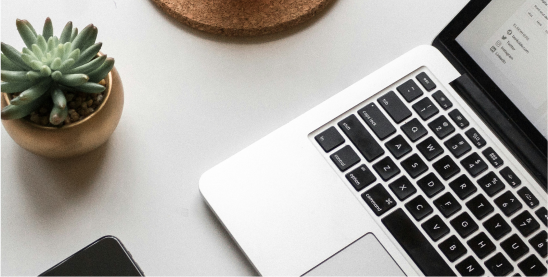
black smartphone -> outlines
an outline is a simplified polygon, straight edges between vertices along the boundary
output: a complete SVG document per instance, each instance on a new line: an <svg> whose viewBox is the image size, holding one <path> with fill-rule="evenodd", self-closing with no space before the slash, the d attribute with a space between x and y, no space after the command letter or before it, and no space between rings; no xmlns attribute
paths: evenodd
<svg viewBox="0 0 548 277"><path fill-rule="evenodd" d="M69 257L38 276L144 276L144 273L133 259L131 255L125 248L120 240L113 236L104 236Z"/></svg>

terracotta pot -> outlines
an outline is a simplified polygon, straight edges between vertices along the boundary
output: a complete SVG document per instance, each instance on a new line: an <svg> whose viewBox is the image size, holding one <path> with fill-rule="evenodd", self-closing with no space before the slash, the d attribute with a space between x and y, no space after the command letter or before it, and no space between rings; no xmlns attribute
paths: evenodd
<svg viewBox="0 0 548 277"><path fill-rule="evenodd" d="M53 158L64 158L77 156L88 152L95 149L104 144L114 131L120 119L122 113L124 100L123 88L120 76L114 67L106 78L106 93L103 101L96 111L81 121L60 127L47 127L36 124L26 119L2 120L5 129L15 142L25 149L38 155ZM1 107L3 108L8 105L10 101L6 93L2 93L1 102Z"/></svg>

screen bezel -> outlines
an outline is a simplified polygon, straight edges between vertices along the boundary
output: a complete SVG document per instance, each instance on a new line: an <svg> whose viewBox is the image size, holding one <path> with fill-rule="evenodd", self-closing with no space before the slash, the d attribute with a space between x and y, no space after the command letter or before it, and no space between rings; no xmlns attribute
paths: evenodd
<svg viewBox="0 0 548 277"><path fill-rule="evenodd" d="M542 154L546 160L547 144L547 140L506 95L471 57L456 40L456 39L472 21L492 0L475 0L469 2L459 13L443 30L432 44L441 50L444 54L461 74L466 73L477 82L493 101L497 104L506 115L508 119L516 123L516 127L520 129L522 135L527 137Z"/></svg>

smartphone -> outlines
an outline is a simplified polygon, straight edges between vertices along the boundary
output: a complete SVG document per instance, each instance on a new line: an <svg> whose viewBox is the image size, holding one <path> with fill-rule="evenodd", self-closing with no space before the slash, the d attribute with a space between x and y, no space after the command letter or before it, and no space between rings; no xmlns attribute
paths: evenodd
<svg viewBox="0 0 548 277"><path fill-rule="evenodd" d="M133 259L131 255L125 248L120 240L113 236L104 236L69 257L38 276L144 276L144 273Z"/></svg>

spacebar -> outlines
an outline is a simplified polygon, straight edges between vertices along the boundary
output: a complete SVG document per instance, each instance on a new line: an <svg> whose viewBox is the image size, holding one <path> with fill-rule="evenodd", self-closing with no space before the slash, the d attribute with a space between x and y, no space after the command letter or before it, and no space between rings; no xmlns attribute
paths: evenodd
<svg viewBox="0 0 548 277"><path fill-rule="evenodd" d="M401 208L382 219L382 222L420 269L425 276L456 276L452 270L416 226L409 218Z"/></svg>

